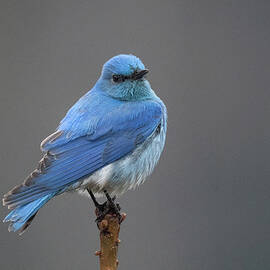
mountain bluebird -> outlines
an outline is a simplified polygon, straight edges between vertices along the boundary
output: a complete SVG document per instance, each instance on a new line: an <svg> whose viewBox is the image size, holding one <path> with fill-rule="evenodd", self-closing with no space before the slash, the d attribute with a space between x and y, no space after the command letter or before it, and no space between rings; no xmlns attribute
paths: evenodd
<svg viewBox="0 0 270 270"><path fill-rule="evenodd" d="M55 132L42 141L41 148L44 155L40 161L37 168L27 177L23 183L15 187L3 196L3 204L13 210L5 217L4 222L10 222L9 231L18 231L22 234L29 225L41 207L56 195L75 190L84 192L88 191L97 206L99 206L94 196L106 195L108 200L112 201L110 196L115 196L134 188L145 181L146 177L152 172L159 159L165 143L167 114L165 105L152 89L145 75L149 72L137 56L129 55L119 55L112 58L104 64L101 75L93 88L77 101L62 120Z"/></svg>

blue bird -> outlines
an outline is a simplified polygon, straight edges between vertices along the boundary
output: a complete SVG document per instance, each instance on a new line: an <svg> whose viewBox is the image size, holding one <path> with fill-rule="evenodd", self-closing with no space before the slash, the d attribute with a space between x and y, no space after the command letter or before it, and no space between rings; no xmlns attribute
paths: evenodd
<svg viewBox="0 0 270 270"><path fill-rule="evenodd" d="M40 208L52 198L65 192L75 191L89 192L96 205L95 196L106 195L108 199L112 196L119 195L126 191L134 188L145 181L146 177L151 174L159 159L165 143L167 114L165 105L152 89L145 75L149 72L137 56L121 54L112 58L104 64L101 75L94 87L77 101L69 110L60 123L56 131L41 142L41 149L44 154L37 167L25 180L22 184L16 186L3 196L3 205L13 210L5 217L4 222L10 222L8 231L16 231L23 233L30 224Z"/></svg>

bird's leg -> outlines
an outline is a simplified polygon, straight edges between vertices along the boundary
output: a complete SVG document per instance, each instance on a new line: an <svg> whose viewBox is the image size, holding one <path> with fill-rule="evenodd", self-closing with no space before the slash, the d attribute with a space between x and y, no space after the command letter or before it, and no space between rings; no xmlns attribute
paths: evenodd
<svg viewBox="0 0 270 270"><path fill-rule="evenodd" d="M116 197L115 195L112 199L110 196L107 191L108 190L104 190L104 193L107 199L109 211L110 213L115 214L118 216L118 217L120 221L121 217L120 211L121 209L119 204L114 202L116 198Z"/></svg>
<svg viewBox="0 0 270 270"><path fill-rule="evenodd" d="M104 203L104 207L103 211L98 211L97 217L96 222L97 220L97 223L102 221L105 217L107 214L116 215L121 222L122 218L122 217L120 213L120 208L119 204L114 202L116 198L116 196L115 195L112 199L106 190L105 190L103 191L107 199L106 203Z"/></svg>
<svg viewBox="0 0 270 270"><path fill-rule="evenodd" d="M107 199L107 200L105 203L101 204L97 201L91 189L87 188L87 190L90 196L93 201L96 208L96 213L97 217L96 221L98 222L102 221L107 214L114 214L118 216L120 221L121 216L120 213L120 208L119 204L114 202L116 198L116 196L115 195L112 199L106 190L104 190L104 193Z"/></svg>
<svg viewBox="0 0 270 270"><path fill-rule="evenodd" d="M99 204L94 195L92 191L90 190L92 189L87 188L87 190L91 198L94 203L95 207L97 208L98 212L103 212L105 208L106 202L102 204Z"/></svg>

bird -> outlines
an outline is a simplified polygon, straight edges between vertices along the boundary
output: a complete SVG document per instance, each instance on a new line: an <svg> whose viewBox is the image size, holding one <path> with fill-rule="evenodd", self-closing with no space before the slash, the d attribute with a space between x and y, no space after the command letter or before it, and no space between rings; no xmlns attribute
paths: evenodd
<svg viewBox="0 0 270 270"><path fill-rule="evenodd" d="M159 160L165 144L167 127L167 110L162 100L156 95L147 78L148 70L137 56L130 54L121 54L113 57L104 64L99 78L91 89L78 100L67 112L65 116L60 122L55 132L42 141L40 146L43 156L35 170L20 184L16 186L3 196L3 204L11 210L3 221L9 223L8 230L22 234L30 225L40 208L46 204L50 199L63 193L77 191L84 194L88 191L96 206L101 209L103 205L98 204L96 198L105 195L110 202L114 201L115 197L142 184L151 173Z"/></svg>

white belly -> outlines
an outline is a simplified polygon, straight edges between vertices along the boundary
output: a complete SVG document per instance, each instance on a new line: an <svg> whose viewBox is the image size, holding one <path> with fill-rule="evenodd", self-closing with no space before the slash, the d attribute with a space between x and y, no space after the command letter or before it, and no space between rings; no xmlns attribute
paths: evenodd
<svg viewBox="0 0 270 270"><path fill-rule="evenodd" d="M85 193L85 188L89 187L96 196L103 195L103 190L107 190L112 196L121 194L128 190L133 189L145 181L146 177L151 174L159 159L165 143L165 131L162 127L159 134L154 134L138 147L130 154L108 165L97 171L82 181L79 188L82 193Z"/></svg>

